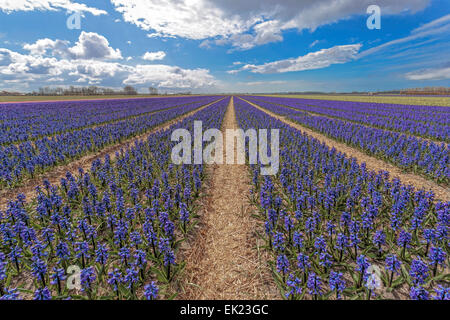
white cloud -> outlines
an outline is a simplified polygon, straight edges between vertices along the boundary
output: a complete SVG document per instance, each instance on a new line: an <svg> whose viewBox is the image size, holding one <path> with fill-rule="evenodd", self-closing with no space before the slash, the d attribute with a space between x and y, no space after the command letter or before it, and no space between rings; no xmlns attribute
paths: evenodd
<svg viewBox="0 0 450 320"><path fill-rule="evenodd" d="M47 82L63 82L65 79L61 77L52 77L54 78L50 78L45 81Z"/></svg>
<svg viewBox="0 0 450 320"><path fill-rule="evenodd" d="M66 54L68 49L69 41L57 40L53 40L47 38L38 40L33 44L26 44L22 47L26 50L30 51L31 54L36 55L46 55L50 50L52 55L62 55Z"/></svg>
<svg viewBox="0 0 450 320"><path fill-rule="evenodd" d="M55 58L42 57L42 56L25 55L12 51L8 49L0 48L0 74L4 78L11 80L12 79L28 79L32 80L45 75L56 76L62 74L64 70L64 66L59 64L59 61Z"/></svg>
<svg viewBox="0 0 450 320"><path fill-rule="evenodd" d="M245 50L268 43L282 41L282 31L290 29L296 29L300 31L306 29L313 31L319 26L336 22L354 15L366 15L366 10L369 5L373 4L373 0L288 0L282 1L262 0L231 1L227 0L111 0L117 12L122 13L124 21L134 24L143 30L150 31L148 37L157 37L166 36L200 40L206 40L201 43L201 47L209 48L213 42L217 45L231 44L237 50ZM425 8L430 0L381 0L376 2L381 8L384 15L416 12Z"/></svg>
<svg viewBox="0 0 450 320"><path fill-rule="evenodd" d="M251 21L244 23L238 16L234 17L229 16L212 2L202 0L198 1L183 0L179 1L161 0L111 0L117 11L123 14L123 20L134 24L146 31L155 31L149 35L155 34L160 35L177 36L192 39L203 39L216 36L233 34L237 29L241 32L245 31L250 25Z"/></svg>
<svg viewBox="0 0 450 320"><path fill-rule="evenodd" d="M126 84L134 85L145 84L150 84L165 88L198 88L212 86L216 84L216 81L207 69L184 69L175 66L161 65L137 65L124 82Z"/></svg>
<svg viewBox="0 0 450 320"><path fill-rule="evenodd" d="M402 38L396 39L366 50L360 53L357 58L362 58L366 56L383 50L390 47L420 39L431 37L447 36L450 31L450 14L440 18L432 21L417 28L412 31L410 35Z"/></svg>
<svg viewBox="0 0 450 320"><path fill-rule="evenodd" d="M253 33L251 34L247 33L243 34L239 34L233 35L227 39L226 38L217 40L214 42L218 45L223 45L229 43L236 49L241 50L247 50L252 48L256 46L262 45L273 42L279 42L283 40L279 23L278 21L266 21L257 24L253 26Z"/></svg>
<svg viewBox="0 0 450 320"><path fill-rule="evenodd" d="M0 66L6 66L12 63L13 62L12 51L11 51L7 49L0 49Z"/></svg>
<svg viewBox="0 0 450 320"><path fill-rule="evenodd" d="M31 83L36 82L49 81L56 82L60 80L62 84L77 83L100 84L110 85L111 81L119 85L124 84L143 86L151 85L163 88L176 89L180 88L185 89L192 89L208 87L215 85L216 81L207 69L184 69L176 66L162 65L143 65L131 66L118 63L95 60L71 60L65 59L47 58L39 56L24 55L5 49L0 49L0 78L2 81L19 79Z"/></svg>
<svg viewBox="0 0 450 320"><path fill-rule="evenodd" d="M244 82L239 82L237 83L238 85L253 86L272 85L276 85L285 84L288 82L286 81L279 80L275 80L273 81L262 81Z"/></svg>
<svg viewBox="0 0 450 320"><path fill-rule="evenodd" d="M119 49L114 49L109 46L109 42L105 37L93 32L85 32L83 30L79 37L79 39L75 46L69 49L69 51L75 58L80 59L122 59L121 53Z"/></svg>
<svg viewBox="0 0 450 320"><path fill-rule="evenodd" d="M311 48L318 44L320 41L318 40L316 40L312 42L309 46L309 48Z"/></svg>
<svg viewBox="0 0 450 320"><path fill-rule="evenodd" d="M448 14L440 18L436 19L417 28L412 31L412 33L417 33L432 29L439 27L446 24L450 23L450 14Z"/></svg>
<svg viewBox="0 0 450 320"><path fill-rule="evenodd" d="M147 37L150 38L154 38L158 37L163 38L176 38L175 36L164 34L157 32L153 33L151 33L147 34Z"/></svg>
<svg viewBox="0 0 450 320"><path fill-rule="evenodd" d="M238 69L234 69L232 70L228 70L227 73L230 74L236 74L242 71L243 70Z"/></svg>
<svg viewBox="0 0 450 320"><path fill-rule="evenodd" d="M69 75L86 77L87 78L98 78L103 79L117 76L120 73L128 73L134 69L130 66L124 65L117 63L107 62L88 60L81 60L77 61L71 62L70 67L71 71Z"/></svg>
<svg viewBox="0 0 450 320"><path fill-rule="evenodd" d="M450 79L450 67L445 67L441 68L437 68L421 70L408 73L405 76L406 79L411 80L439 80Z"/></svg>
<svg viewBox="0 0 450 320"><path fill-rule="evenodd" d="M36 10L45 11L58 11L62 9L66 10L70 12L87 12L92 14L96 16L106 14L108 13L106 11L91 7L89 7L84 4L82 4L68 0L0 0L0 10L9 14L10 13L16 11L32 11Z"/></svg>
<svg viewBox="0 0 450 320"><path fill-rule="evenodd" d="M213 43L214 44L221 46L229 44L235 48L232 50L248 50L256 46L258 46L273 42L279 42L283 40L283 39L278 21L266 21L254 25L252 29L254 31L251 33L244 33L234 34L228 37L222 37L218 39L213 40L207 39L201 42L199 46L202 48L211 48Z"/></svg>
<svg viewBox="0 0 450 320"><path fill-rule="evenodd" d="M207 40L202 41L199 46L201 48L205 48L210 49L212 46L213 41L207 39Z"/></svg>
<svg viewBox="0 0 450 320"><path fill-rule="evenodd" d="M114 49L110 47L107 39L103 36L93 32L89 33L82 31L75 46L70 47L70 41L58 40L52 40L47 38L38 40L32 44L26 44L22 47L33 55L43 56L49 54L52 56L56 56L74 59L122 59L121 53L119 49Z"/></svg>
<svg viewBox="0 0 450 320"><path fill-rule="evenodd" d="M232 75L238 72L247 70L256 73L266 74L310 70L324 68L334 64L339 64L347 62L354 59L362 44L354 44L352 45L343 45L308 53L308 54L299 57L271 62L259 65L248 64L239 69L227 71Z"/></svg>
<svg viewBox="0 0 450 320"><path fill-rule="evenodd" d="M146 52L142 57L142 59L149 61L162 60L165 58L166 54L164 51L158 51L156 52Z"/></svg>
<svg viewBox="0 0 450 320"><path fill-rule="evenodd" d="M121 58L120 51L111 48L106 38L97 34L83 32L75 46L70 47L69 42L61 40L41 39L32 44L25 44L24 47L30 54L23 54L4 48L0 48L0 83L20 83L20 88L24 88L29 85L38 86L44 83L67 85L80 83L93 85L118 86L129 84L139 87L151 85L171 90L184 89L194 90L199 88L206 89L216 85L217 81L206 69L184 69L176 66L164 65L147 65L143 64L132 66L116 62L106 61L110 58ZM164 57L164 52L149 53L152 59ZM128 56L127 61L133 58Z"/></svg>

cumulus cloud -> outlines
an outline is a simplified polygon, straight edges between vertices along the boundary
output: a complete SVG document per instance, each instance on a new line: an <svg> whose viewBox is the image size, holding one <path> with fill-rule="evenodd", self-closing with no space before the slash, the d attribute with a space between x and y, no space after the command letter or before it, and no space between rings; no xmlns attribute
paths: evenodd
<svg viewBox="0 0 450 320"><path fill-rule="evenodd" d="M25 55L12 51L8 49L0 48L0 74L2 78L10 80L15 79L28 79L32 80L39 76L44 75L56 76L62 74L64 70L64 66L59 64L57 58L47 58L39 56Z"/></svg>
<svg viewBox="0 0 450 320"><path fill-rule="evenodd" d="M122 13L124 21L132 23L144 30L149 31L154 31L150 35L154 34L158 35L177 36L196 40L223 35L233 34L238 30L242 33L250 26L251 22L243 22L237 15L236 17L230 16L212 2L202 0L194 2L187 0L174 1L168 0L148 0L144 1L136 0L111 0L117 11Z"/></svg>
<svg viewBox="0 0 450 320"><path fill-rule="evenodd" d="M53 40L46 38L44 39L38 39L35 43L31 44L26 44L22 47L26 50L30 51L31 54L36 55L46 55L50 51L52 55L63 55L68 51L69 41L57 40Z"/></svg>
<svg viewBox="0 0 450 320"><path fill-rule="evenodd" d="M408 73L405 76L406 79L411 80L439 80L450 79L450 67L445 67L441 68L434 68L421 70Z"/></svg>
<svg viewBox="0 0 450 320"><path fill-rule="evenodd" d="M373 0L287 0L283 1L263 0L232 1L226 0L180 0L176 1L166 0L111 0L116 10L122 14L124 21L134 24L143 30L150 31L148 37L179 37L197 40L207 40L202 42L200 46L208 48L213 44L219 45L230 44L238 50L247 50L266 43L282 41L282 31L290 29L296 29L300 31L306 29L313 31L320 26L336 22L354 15L366 15L366 10L369 5L373 4ZM423 9L428 5L429 0L381 0L376 2L381 8L384 15L404 13L409 12L413 13Z"/></svg>
<svg viewBox="0 0 450 320"><path fill-rule="evenodd" d="M216 85L216 81L207 69L184 69L175 66L161 65L137 65L125 80L123 83L133 85L146 84L150 84L166 88L198 88Z"/></svg>
<svg viewBox="0 0 450 320"><path fill-rule="evenodd" d="M151 85L163 88L175 89L180 88L184 89L189 88L193 89L206 87L215 85L216 81L207 69L184 69L176 66L162 65L144 65L130 66L119 63L95 60L80 59L76 60L51 58L39 56L25 55L20 54L7 49L0 49L0 79L5 80L23 79L23 81L34 82L46 81L50 79L53 81L61 80L62 84L67 84L71 82L85 82L91 84L97 84L104 83L108 85L111 81L120 84L140 85L144 86Z"/></svg>
<svg viewBox="0 0 450 320"><path fill-rule="evenodd" d="M92 14L96 16L106 14L108 13L106 11L91 7L89 7L84 4L79 3L68 0L0 0L0 10L9 14L10 13L16 11L32 11L36 10L43 11L58 11L62 9L71 12L87 12Z"/></svg>
<svg viewBox="0 0 450 320"><path fill-rule="evenodd" d="M59 40L41 39L32 44L23 45L30 54L23 54L4 48L0 48L0 82L7 83L20 83L23 87L29 84L39 85L43 82L65 85L81 83L86 84L100 84L108 86L114 85L119 86L126 84L141 86L151 85L167 89L187 89L206 88L216 85L216 80L207 69L184 69L176 66L162 65L147 65L143 64L132 66L117 62L108 61L108 59L121 58L120 51L111 48L106 38L97 34L89 33L82 33L77 43L72 48L67 41ZM161 58L165 52L154 52L149 54L152 59Z"/></svg>
<svg viewBox="0 0 450 320"><path fill-rule="evenodd" d="M247 64L239 69L227 71L228 73L233 74L238 72L247 70L256 73L266 74L275 73L279 73L308 70L324 68L334 64L340 64L353 60L361 47L361 44L354 44L352 45L343 45L308 53L306 55L295 58L280 60L259 65Z"/></svg>
<svg viewBox="0 0 450 320"><path fill-rule="evenodd" d="M207 39L201 42L199 46L202 48L211 48L213 44L220 46L231 44L234 48L234 50L248 50L254 47L262 45L273 42L279 42L283 40L283 39L279 25L279 22L275 21L266 21L257 24L253 26L251 33L242 33L234 34L230 36L226 36L213 40Z"/></svg>
<svg viewBox="0 0 450 320"><path fill-rule="evenodd" d="M0 66L7 66L11 64L13 60L12 55L12 51L11 51L7 49L0 49Z"/></svg>
<svg viewBox="0 0 450 320"><path fill-rule="evenodd" d="M223 45L229 43L238 50L247 50L252 48L258 46L273 42L279 42L283 40L279 23L278 21L266 21L257 24L253 26L253 33L237 34L233 35L230 37L217 40L214 42L218 45Z"/></svg>
<svg viewBox="0 0 450 320"><path fill-rule="evenodd" d="M32 44L26 44L22 47L33 55L37 55L42 56L47 55L56 56L74 59L122 59L121 50L110 47L108 40L103 36L93 32L89 32L89 33L82 31L76 44L72 47L70 47L70 42L62 40L52 40L47 38L38 40Z"/></svg>
<svg viewBox="0 0 450 320"><path fill-rule="evenodd" d="M105 37L93 32L85 32L83 30L79 37L79 39L75 46L69 49L69 51L75 58L80 59L122 59L121 53L119 49L114 49L109 46L109 42Z"/></svg>
<svg viewBox="0 0 450 320"><path fill-rule="evenodd" d="M129 66L116 63L97 61L93 62L88 60L83 60L75 62L71 66L71 72L68 74L71 75L88 77L97 78L108 78L117 76L119 73L123 73L132 72L133 68Z"/></svg>
<svg viewBox="0 0 450 320"><path fill-rule="evenodd" d="M166 54L164 51L159 51L155 52L147 52L143 55L142 59L150 61L161 60L162 60L165 58Z"/></svg>

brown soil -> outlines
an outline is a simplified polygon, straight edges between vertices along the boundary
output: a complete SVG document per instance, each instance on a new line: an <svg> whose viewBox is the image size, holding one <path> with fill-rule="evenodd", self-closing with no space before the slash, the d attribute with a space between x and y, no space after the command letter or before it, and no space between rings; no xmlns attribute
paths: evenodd
<svg viewBox="0 0 450 320"><path fill-rule="evenodd" d="M280 299L279 292L273 281L267 261L267 252L260 248L264 242L256 236L256 231L262 232L262 224L252 217L252 213L257 213L257 208L251 205L248 197L250 193L250 180L246 165L234 165L223 164L208 166L206 170L210 179L206 196L203 200L199 229L184 254L183 260L187 262L181 286L185 288L178 299L209 300L219 299L226 300L271 299ZM222 132L229 128L237 128L233 101L233 97L226 112L222 128ZM224 163L226 163L226 156L224 151Z"/></svg>
<svg viewBox="0 0 450 320"><path fill-rule="evenodd" d="M59 183L61 178L64 178L67 172L74 172L81 168L85 171L91 168L92 162L97 159L103 159L106 155L110 156L111 160L114 160L116 152L118 152L131 146L138 141L147 139L149 135L161 130L165 130L174 124L219 101L225 99L222 98L185 114L162 124L141 135L128 139L123 142L109 146L94 154L90 154L68 164L52 168L52 170L27 181L24 185L16 188L0 190L0 210L4 210L7 204L10 200L15 198L18 194L23 193L26 197L28 201L33 198L35 194L35 187L41 184L44 179L46 179L53 184Z"/></svg>
<svg viewBox="0 0 450 320"><path fill-rule="evenodd" d="M356 158L360 164L365 162L367 169L377 171L384 170L389 172L391 178L398 177L402 182L402 183L411 185L418 189L432 190L434 193L437 200L450 201L450 190L418 175L402 172L400 168L371 156L364 153L343 143L338 142L299 124L289 120L285 117L278 115L263 108L249 101L242 99L258 109L283 122L300 131L304 132L310 136L331 147L336 149L339 152L345 153L347 156Z"/></svg>

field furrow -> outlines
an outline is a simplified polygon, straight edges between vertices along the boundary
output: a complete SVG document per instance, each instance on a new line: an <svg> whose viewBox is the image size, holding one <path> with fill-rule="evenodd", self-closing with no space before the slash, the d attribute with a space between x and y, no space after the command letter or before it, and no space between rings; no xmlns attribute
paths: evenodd
<svg viewBox="0 0 450 320"><path fill-rule="evenodd" d="M211 165L206 168L207 175L210 179L205 197L202 201L201 225L185 258L186 263L184 291L180 299L207 300L218 299L222 300L275 299L280 298L277 289L273 282L257 232L263 232L263 225L251 216L257 212L256 207L249 202L251 182L246 165L226 164L226 152L223 153L224 164ZM222 126L222 133L226 138L226 129L237 129L233 98L232 98L226 112Z"/></svg>

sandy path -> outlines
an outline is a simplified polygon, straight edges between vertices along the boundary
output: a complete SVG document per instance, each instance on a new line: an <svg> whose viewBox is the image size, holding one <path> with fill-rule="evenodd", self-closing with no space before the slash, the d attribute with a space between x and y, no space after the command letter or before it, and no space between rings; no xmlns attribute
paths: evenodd
<svg viewBox="0 0 450 320"><path fill-rule="evenodd" d="M14 199L18 194L23 193L29 202L35 195L35 187L41 184L44 179L47 179L51 184L59 183L61 178L64 178L68 171L73 173L80 168L84 170L90 169L93 161L99 158L103 160L106 155L110 156L111 160L114 160L116 152L120 152L120 150L125 149L131 146L137 141L146 139L149 135L161 130L165 130L175 123L176 123L223 99L222 98L196 109L160 125L143 134L128 139L121 143L111 145L96 153L85 156L68 164L54 167L49 171L40 175L33 179L27 180L26 184L17 188L0 190L0 210L4 210L9 200Z"/></svg>
<svg viewBox="0 0 450 320"><path fill-rule="evenodd" d="M279 295L268 266L266 253L260 247L263 240L258 240L255 231L262 231L262 225L250 216L258 210L251 205L248 199L250 188L250 180L246 165L231 165L224 164L208 166L206 174L211 177L201 215L201 226L185 254L186 267L183 281L184 293L179 296L180 299L220 299L227 300L234 299L238 300L259 299L278 299ZM226 112L222 128L224 134L226 129L237 128L233 102L233 97ZM224 163L226 156L224 151Z"/></svg>
<svg viewBox="0 0 450 320"><path fill-rule="evenodd" d="M437 200L450 201L450 190L418 175L406 173L403 173L400 168L371 156L364 153L343 143L338 142L327 137L290 120L285 117L278 115L259 106L249 101L242 99L258 109L281 121L282 121L294 128L303 132L325 144L336 149L339 152L345 153L347 156L356 158L359 163L366 163L366 167L370 170L378 171L383 170L390 172L391 178L398 177L403 183L412 185L418 189L432 190L434 193Z"/></svg>

